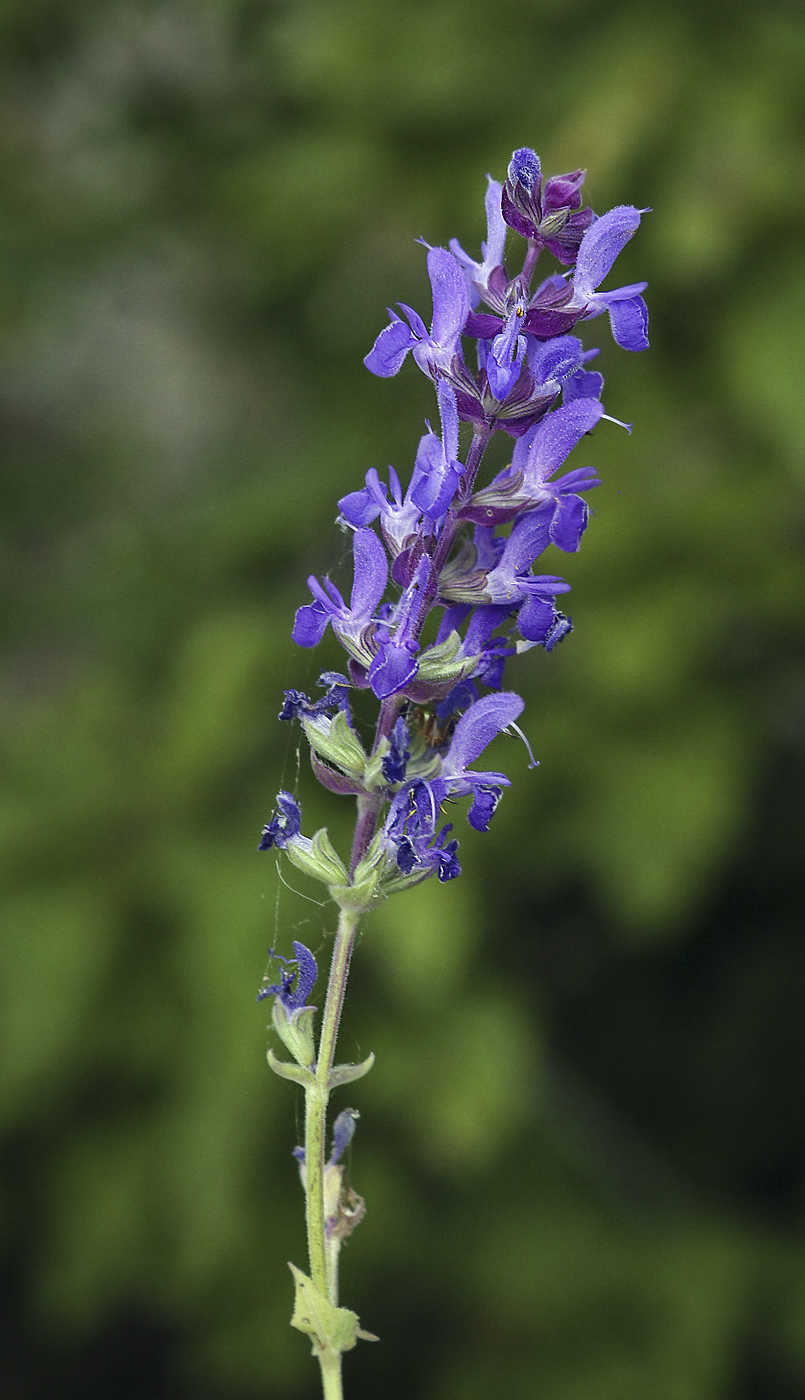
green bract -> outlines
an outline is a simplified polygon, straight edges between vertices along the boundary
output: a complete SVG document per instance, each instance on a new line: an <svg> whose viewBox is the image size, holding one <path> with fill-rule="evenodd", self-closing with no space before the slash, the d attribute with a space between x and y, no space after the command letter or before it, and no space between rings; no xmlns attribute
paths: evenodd
<svg viewBox="0 0 805 1400"><path fill-rule="evenodd" d="M314 1340L314 1348L323 1352L329 1350L339 1353L354 1348L358 1339L377 1340L372 1334L362 1331L357 1314L348 1309L334 1306L321 1292L309 1277L289 1262L296 1288L294 1312L291 1321L292 1326L309 1335Z"/></svg>

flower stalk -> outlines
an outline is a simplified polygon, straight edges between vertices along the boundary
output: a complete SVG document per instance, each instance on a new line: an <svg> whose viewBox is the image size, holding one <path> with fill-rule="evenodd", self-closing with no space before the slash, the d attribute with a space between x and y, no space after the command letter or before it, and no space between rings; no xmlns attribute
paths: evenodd
<svg viewBox="0 0 805 1400"><path fill-rule="evenodd" d="M341 1400L341 1354L368 1338L355 1313L339 1304L339 1250L364 1215L364 1203L349 1184L341 1159L354 1134L357 1111L344 1108L332 1124L332 1152L327 1156L327 1110L332 1089L358 1080L374 1063L335 1065L335 1050L357 928L377 903L435 875L442 884L459 876L458 841L440 821L445 803L467 798L469 826L485 833L510 778L475 766L487 746L503 732L517 733L524 700L502 686L508 657L539 647L549 654L573 627L556 603L571 587L560 575L533 571L546 550L574 555L591 516L586 494L600 483L593 467L577 467L557 476L570 454L604 418L602 376L586 366L599 353L569 332L606 312L616 344L631 352L648 348L644 282L601 290L619 252L638 229L644 210L622 205L599 217L581 203L582 170L544 180L535 151L515 150L504 183L487 178L487 238L477 262L455 241L426 253L434 304L430 330L417 311L401 304L364 360L369 371L384 378L398 374L408 354L435 388L442 434L426 425L405 492L393 466L385 484L374 467L339 503L341 525L352 534L353 580L348 604L331 579L308 578L312 601L297 609L292 638L302 647L315 647L330 626L345 652L345 671L321 673L319 699L288 689L279 719L302 724L316 778L337 796L357 799L356 822L348 867L334 848L325 829L303 836L301 809L293 793L282 791L259 847L282 851L297 868L323 883L340 912L317 1046L314 1034L316 961L310 949L294 941L292 958L269 950L280 967L278 981L263 986L257 999L273 996L272 1023L291 1060L267 1053L272 1070L305 1088L305 1143L295 1151L305 1194L310 1275L291 1265L297 1293L291 1325L308 1334L320 1363L325 1400ZM373 744L367 753L353 719L350 694L357 689L370 691L380 704ZM486 447L498 431L513 440L511 462L490 481L478 484ZM526 240L520 269L510 276L504 258L510 233ZM562 265L531 290L537 262L545 251ZM434 641L424 644L426 622L435 609L441 614ZM458 429L463 421L472 431L466 457L461 461Z"/></svg>

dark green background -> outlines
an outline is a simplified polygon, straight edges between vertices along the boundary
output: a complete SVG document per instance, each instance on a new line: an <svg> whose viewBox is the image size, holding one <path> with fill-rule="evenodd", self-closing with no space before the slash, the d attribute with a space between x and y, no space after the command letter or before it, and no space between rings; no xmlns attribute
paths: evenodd
<svg viewBox="0 0 805 1400"><path fill-rule="evenodd" d="M569 578L576 633L552 657L533 652L510 667L540 768L506 737L490 755L515 781L486 837L460 823L462 880L397 897L365 924L343 1029L343 1056L378 1055L372 1075L338 1097L362 1111L350 1172L369 1209L343 1260L343 1299L383 1341L346 1357L347 1395L445 1400L800 1400L805 1394L805 942L802 925L805 740L803 271L805 22L802 5L596 4L589 0L313 0L275 4L244 0L7 0L0 16L0 446L4 664L0 692L2 1283L1 1395L19 1400L313 1400L318 1380L304 1338L290 1331L290 1259L305 1265L301 1195L290 1151L300 1135L297 1093L266 1070L266 1007L254 1004L269 944L302 937L325 962L335 913L279 885L273 859L254 850L279 785L299 790L308 832L323 823L345 850L351 804L318 792L293 735L275 721L284 685L310 686L337 649L302 654L289 640L308 571L342 570L334 501L391 460L405 478L434 396L410 363L394 381L372 379L361 362L396 299L431 309L420 236L479 249L487 169L501 179L513 146L534 145L549 173L586 165L591 203L653 207L619 262L617 283L648 277L652 351L637 357L616 350L603 320L584 328L586 344L602 343L608 412L635 422L633 437L605 422L573 459L604 477L581 553L550 564Z"/></svg>

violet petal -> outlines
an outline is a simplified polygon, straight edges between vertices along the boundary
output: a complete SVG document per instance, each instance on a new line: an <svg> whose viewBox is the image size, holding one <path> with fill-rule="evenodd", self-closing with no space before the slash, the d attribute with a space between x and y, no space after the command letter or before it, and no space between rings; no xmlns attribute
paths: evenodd
<svg viewBox="0 0 805 1400"><path fill-rule="evenodd" d="M524 707L524 700L514 692L499 692L484 697L463 714L456 727L448 756L442 769L445 776L461 773L479 756L497 734L520 715Z"/></svg>
<svg viewBox="0 0 805 1400"><path fill-rule="evenodd" d="M641 212L633 206L617 206L598 219L585 233L579 249L574 280L576 293L582 296L590 296L608 274L619 253L636 231L640 224Z"/></svg>

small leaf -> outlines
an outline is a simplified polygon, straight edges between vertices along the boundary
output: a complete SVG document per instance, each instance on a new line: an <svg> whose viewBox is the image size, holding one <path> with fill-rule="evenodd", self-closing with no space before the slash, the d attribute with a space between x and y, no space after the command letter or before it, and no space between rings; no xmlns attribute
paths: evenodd
<svg viewBox="0 0 805 1400"><path fill-rule="evenodd" d="M329 1075L329 1090L354 1081L366 1075L374 1064L375 1056L373 1052L362 1062L357 1064L344 1064L334 1066Z"/></svg>
<svg viewBox="0 0 805 1400"><path fill-rule="evenodd" d="M315 1077L309 1070L297 1065L279 1060L270 1048L267 1052L267 1059L269 1066L278 1076L301 1085L306 1088L315 1086Z"/></svg>
<svg viewBox="0 0 805 1400"><path fill-rule="evenodd" d="M358 1336L371 1340L378 1340L371 1335L360 1330L358 1316L349 1309L334 1306L320 1291L309 1277L289 1262L296 1286L295 1305L290 1325L311 1336L320 1351L330 1350L340 1352L354 1348Z"/></svg>

